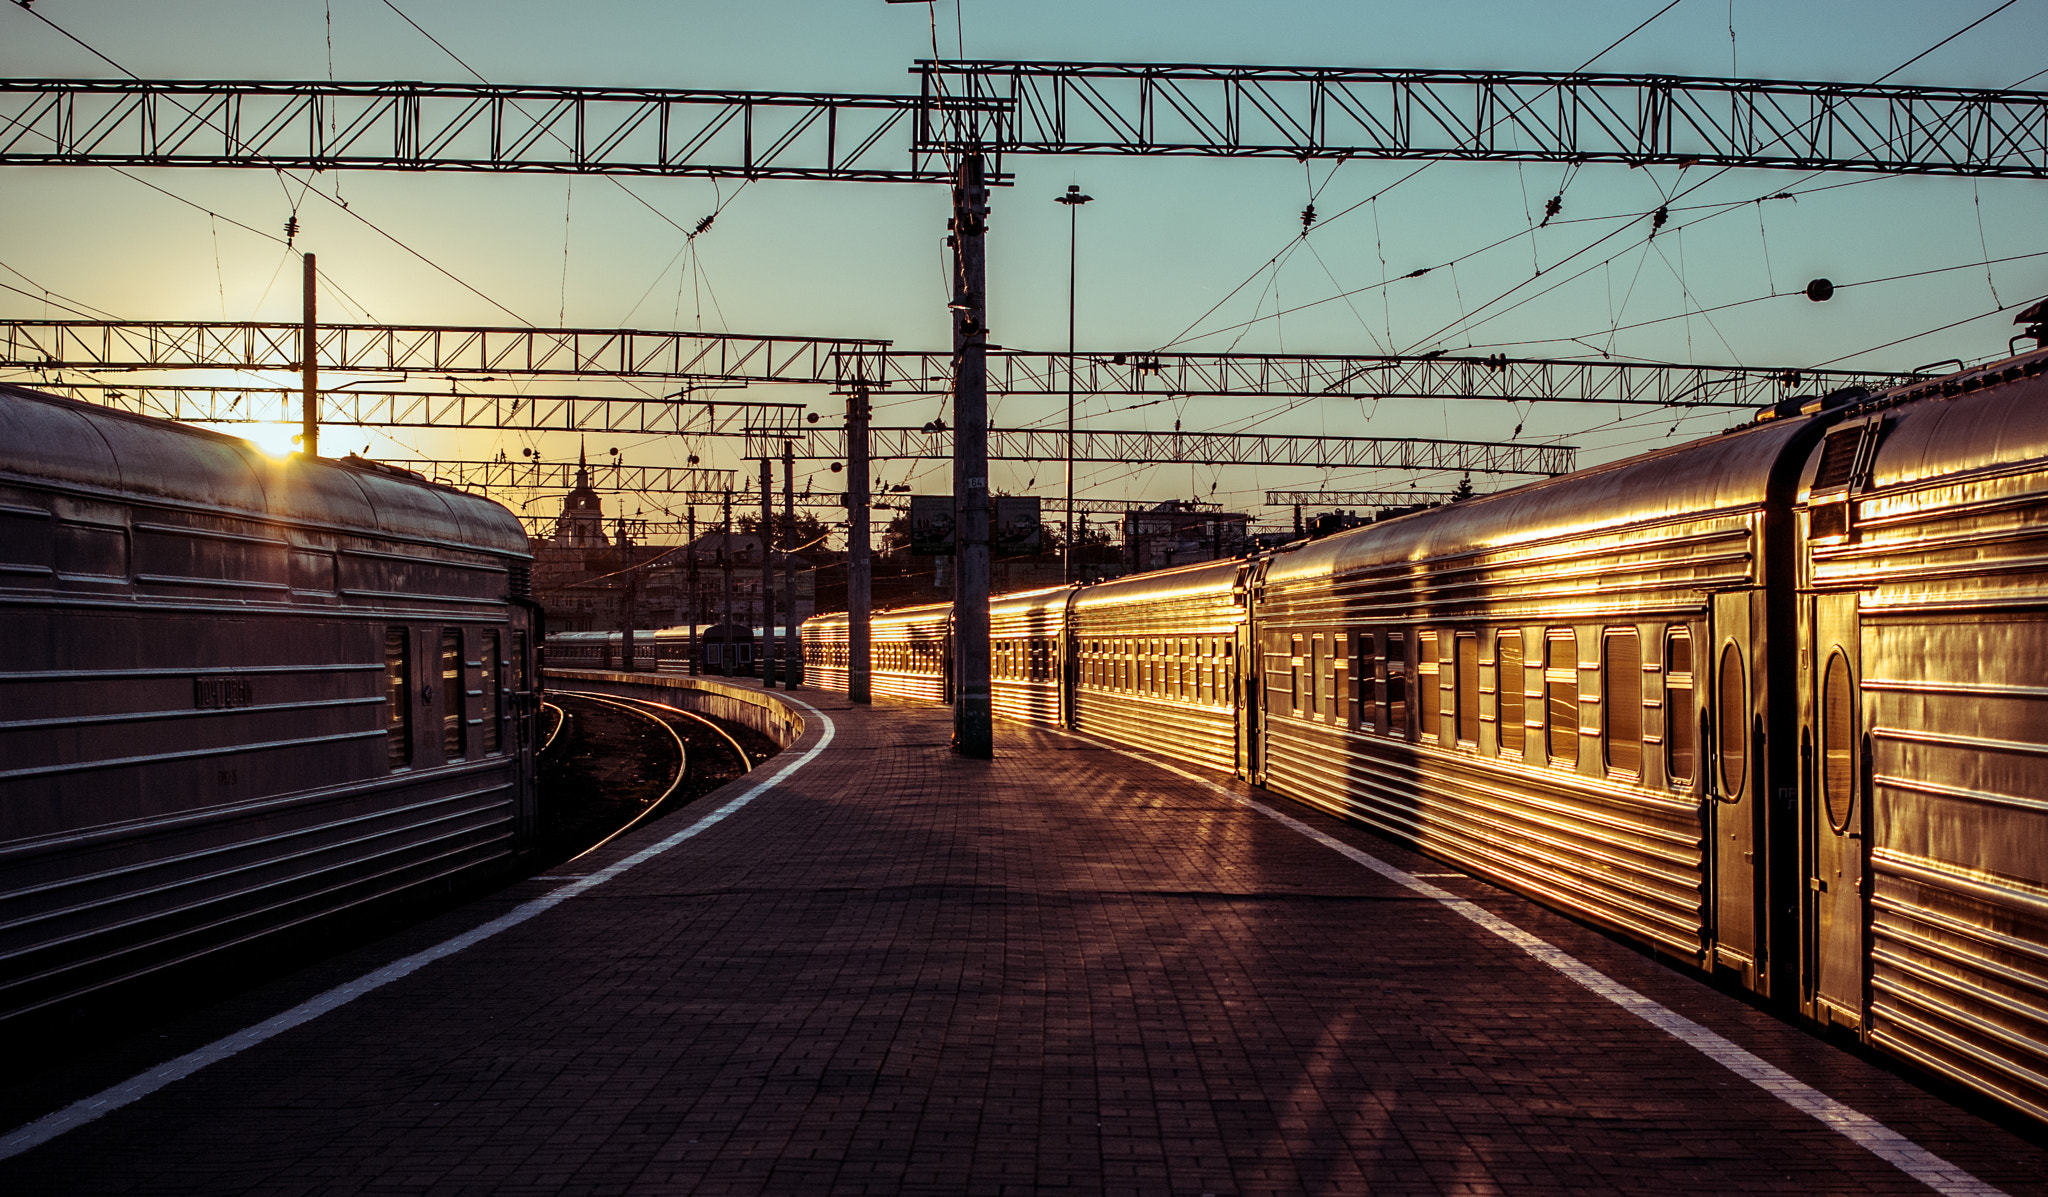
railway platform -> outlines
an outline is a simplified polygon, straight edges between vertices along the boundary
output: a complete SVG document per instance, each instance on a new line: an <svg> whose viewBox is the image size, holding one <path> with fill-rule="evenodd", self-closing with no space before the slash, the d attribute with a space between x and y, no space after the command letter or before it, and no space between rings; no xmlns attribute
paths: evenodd
<svg viewBox="0 0 2048 1197"><path fill-rule="evenodd" d="M809 688L795 692L802 737L742 779L565 867L374 945L0 1090L0 1189L10 1193L1417 1193L2048 1193L2048 1153L2039 1134L2001 1125L1583 927L1343 823L1230 781L1041 729L1001 724L993 763L952 756L947 708L883 700L866 709Z"/></svg>

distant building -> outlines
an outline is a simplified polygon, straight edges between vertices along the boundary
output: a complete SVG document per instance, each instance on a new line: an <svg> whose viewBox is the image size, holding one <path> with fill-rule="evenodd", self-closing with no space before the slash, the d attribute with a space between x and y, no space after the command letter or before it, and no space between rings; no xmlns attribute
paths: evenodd
<svg viewBox="0 0 2048 1197"><path fill-rule="evenodd" d="M575 485L564 498L563 507L551 542L554 546L574 549L603 548L607 543L603 528L601 499L590 483L586 455L579 445L579 460Z"/></svg>
<svg viewBox="0 0 2048 1197"><path fill-rule="evenodd" d="M1248 514L1225 511L1189 500L1168 500L1146 510L1127 512L1124 517L1124 538L1127 567L1138 572L1203 561L1235 557L1245 549L1250 521Z"/></svg>

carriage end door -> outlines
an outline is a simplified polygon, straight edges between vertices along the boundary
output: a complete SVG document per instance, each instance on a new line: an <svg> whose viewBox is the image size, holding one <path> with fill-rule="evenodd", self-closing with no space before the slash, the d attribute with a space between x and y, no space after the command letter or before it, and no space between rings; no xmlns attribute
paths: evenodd
<svg viewBox="0 0 2048 1197"><path fill-rule="evenodd" d="M1824 594L1811 597L1801 667L1800 812L1802 873L1803 1008L1816 1021L1854 1028L1862 1026L1864 1003L1866 810L1861 798L1866 770L1856 594Z"/></svg>

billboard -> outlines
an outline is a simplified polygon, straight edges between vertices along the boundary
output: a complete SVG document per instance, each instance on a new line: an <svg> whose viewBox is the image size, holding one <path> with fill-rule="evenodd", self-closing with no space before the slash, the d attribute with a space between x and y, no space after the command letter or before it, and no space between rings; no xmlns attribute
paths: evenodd
<svg viewBox="0 0 2048 1197"><path fill-rule="evenodd" d="M994 521L991 531L991 553L995 556L1037 555L1042 550L1042 531L1040 499L1034 496L997 496L994 501Z"/></svg>
<svg viewBox="0 0 2048 1197"><path fill-rule="evenodd" d="M933 556L950 556L955 552L954 501L952 495L912 495L910 501L910 523L911 551L914 555Z"/></svg>

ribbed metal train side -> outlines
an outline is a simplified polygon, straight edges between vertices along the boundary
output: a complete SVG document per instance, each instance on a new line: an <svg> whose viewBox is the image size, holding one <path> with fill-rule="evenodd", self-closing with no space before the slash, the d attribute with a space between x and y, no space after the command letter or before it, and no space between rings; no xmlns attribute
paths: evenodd
<svg viewBox="0 0 2048 1197"><path fill-rule="evenodd" d="M504 861L531 820L526 708L536 687L534 615L513 598L526 576L525 538L514 517L492 503L404 478L324 463L270 462L241 441L17 391L4 392L0 411L0 668L0 1016L9 1017L358 904L488 869Z"/></svg>
<svg viewBox="0 0 2048 1197"><path fill-rule="evenodd" d="M1811 652L1800 662L1810 710L1804 859L1809 1009L1819 1018L1855 1025L1867 1000L1867 1038L1882 1048L2048 1120L2048 629L2048 354L2037 353L1924 387L1924 396L1843 424L1816 453L1802 512Z"/></svg>
<svg viewBox="0 0 2048 1197"><path fill-rule="evenodd" d="M951 604L943 603L873 613L871 620L872 670L872 693L923 701L948 702L952 699Z"/></svg>
<svg viewBox="0 0 2048 1197"><path fill-rule="evenodd" d="M1711 595L1749 593L1762 583L1759 547L1767 478L1790 430L1758 430L1337 535L1274 559L1254 600L1261 701L1257 767L1265 785L1409 841L1425 851L1696 963L1710 961L1713 811L1701 746L1708 694Z"/></svg>
<svg viewBox="0 0 2048 1197"><path fill-rule="evenodd" d="M818 615L805 621L800 628L804 667L804 677L808 685L841 694L847 693L849 682L849 617L845 612Z"/></svg>
<svg viewBox="0 0 2048 1197"><path fill-rule="evenodd" d="M1073 703L1074 725L1080 732L1159 752L1172 759L1229 773L1237 768L1236 682L1239 664L1235 646L1245 615L1241 583L1245 564L1231 559L1109 581L1083 590L1072 600L1070 637L1075 649Z"/></svg>
<svg viewBox="0 0 2048 1197"><path fill-rule="evenodd" d="M994 597L990 607L991 651L991 697L993 714L999 718L1059 727L1062 720L1063 643L1067 632L1067 606L1074 588L1062 586Z"/></svg>

